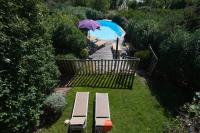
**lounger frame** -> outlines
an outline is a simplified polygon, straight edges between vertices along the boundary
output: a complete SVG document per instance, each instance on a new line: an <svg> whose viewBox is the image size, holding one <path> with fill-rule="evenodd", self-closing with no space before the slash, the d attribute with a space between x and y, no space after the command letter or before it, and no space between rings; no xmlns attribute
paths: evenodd
<svg viewBox="0 0 200 133"><path fill-rule="evenodd" d="M81 124L79 125L73 125L69 124L69 129L70 133L73 131L78 130L78 131L82 131L83 132L87 125L87 121L88 107L89 96L89 92L77 92L76 95L74 105L73 107L72 118L75 117L85 117L85 122L82 126ZM74 116L74 113L75 109L74 109L77 103L77 97L78 93L87 93L88 96L86 101L87 101L86 113L85 116Z"/></svg>
<svg viewBox="0 0 200 133"><path fill-rule="evenodd" d="M99 133L103 132L103 125L96 125L96 120L100 118L100 119L103 118L104 120L104 118L108 120L111 120L110 115L110 109L109 102L108 93L96 93L95 106L95 133ZM97 95L99 94L105 94L108 102L107 104L108 108L108 113L109 113L107 117L96 117L97 111L97 105L98 107L97 102Z"/></svg>

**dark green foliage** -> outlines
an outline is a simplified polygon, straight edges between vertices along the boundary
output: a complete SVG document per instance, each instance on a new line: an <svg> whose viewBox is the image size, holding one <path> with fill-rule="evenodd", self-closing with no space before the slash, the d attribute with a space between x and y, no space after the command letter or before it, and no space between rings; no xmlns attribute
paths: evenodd
<svg viewBox="0 0 200 133"><path fill-rule="evenodd" d="M173 9L178 9L185 8L187 4L186 1L187 0L173 0L171 3L170 8Z"/></svg>
<svg viewBox="0 0 200 133"><path fill-rule="evenodd" d="M143 51L139 51L134 53L134 57L136 57L140 58L140 60L138 68L141 69L147 69L150 62L151 56L150 51L148 50L141 50Z"/></svg>
<svg viewBox="0 0 200 133"><path fill-rule="evenodd" d="M56 59L58 60L67 59L77 59L77 58L74 54L68 53L70 54L60 54L56 55Z"/></svg>
<svg viewBox="0 0 200 133"><path fill-rule="evenodd" d="M117 9L119 5L119 0L110 0L110 5L111 9Z"/></svg>
<svg viewBox="0 0 200 133"><path fill-rule="evenodd" d="M86 49L82 49L80 53L81 58L86 59L88 58L89 54L88 50L85 48Z"/></svg>
<svg viewBox="0 0 200 133"><path fill-rule="evenodd" d="M129 1L128 6L128 7L132 9L136 9L138 6L138 2L135 0L131 0L133 1Z"/></svg>
<svg viewBox="0 0 200 133"><path fill-rule="evenodd" d="M127 31L127 38L132 44L135 48L140 49L145 49L150 43L153 47L157 47L160 43L162 40L162 34L163 34L161 30L160 29L159 25L156 21L152 20L146 20L139 22L137 22L133 20L132 19L129 23L129 24L126 31Z"/></svg>
<svg viewBox="0 0 200 133"><path fill-rule="evenodd" d="M148 6L154 8L163 8L178 9L182 9L188 6L192 6L195 5L198 0L144 0L144 1L143 5Z"/></svg>
<svg viewBox="0 0 200 133"><path fill-rule="evenodd" d="M124 30L128 24L128 20L124 17L117 15L113 17L112 20L114 22L121 26Z"/></svg>
<svg viewBox="0 0 200 133"><path fill-rule="evenodd" d="M64 23L66 24L61 24L56 30L53 34L53 44L56 49L56 53L69 53L71 52L79 56L82 49L86 47L86 36L74 25L70 23Z"/></svg>
<svg viewBox="0 0 200 133"><path fill-rule="evenodd" d="M76 6L86 6L87 5L87 1L89 0L73 0L73 4Z"/></svg>
<svg viewBox="0 0 200 133"><path fill-rule="evenodd" d="M86 8L86 15L87 19L91 19L95 20L99 19L103 19L105 15L101 12L90 8Z"/></svg>
<svg viewBox="0 0 200 133"><path fill-rule="evenodd" d="M110 1L108 0L95 0L94 4L94 8L99 11L106 12L107 12L110 6Z"/></svg>
<svg viewBox="0 0 200 133"><path fill-rule="evenodd" d="M174 121L170 123L166 123L165 126L164 133L169 133L176 132L187 133L188 131L196 133L200 131L200 99L200 92L197 92L193 99L191 103L187 103L182 106L181 109L180 113L181 115L177 117Z"/></svg>
<svg viewBox="0 0 200 133"><path fill-rule="evenodd" d="M199 85L200 74L198 70L200 69L200 60L199 56L200 50L200 44L198 40L200 39L200 31L196 31L195 33L190 33L186 31L182 30L177 30L176 32L171 35L169 39L168 39L161 45L160 54L160 63L162 70L174 80L186 85L196 86L198 89Z"/></svg>
<svg viewBox="0 0 200 133"><path fill-rule="evenodd" d="M46 94L57 84L58 72L54 59L53 50L49 36L46 31L43 25L41 25L42 20L45 19L45 8L39 0L16 1L10 0L0 1L0 43L0 85L0 131L4 133L5 132L11 133L14 132L31 132L39 123L39 118L42 112L42 105Z"/></svg>
<svg viewBox="0 0 200 133"><path fill-rule="evenodd" d="M92 19L97 20L95 19L100 19L104 18L105 15L101 12L91 8L85 7L76 7L65 5L64 4L60 6L53 10L52 12L59 12L66 15L70 16L72 15L78 17L80 19Z"/></svg>
<svg viewBox="0 0 200 133"><path fill-rule="evenodd" d="M184 24L187 29L190 30L194 31L195 30L199 28L200 28L200 0L199 3L196 4L196 6L192 6L185 9L184 14Z"/></svg>

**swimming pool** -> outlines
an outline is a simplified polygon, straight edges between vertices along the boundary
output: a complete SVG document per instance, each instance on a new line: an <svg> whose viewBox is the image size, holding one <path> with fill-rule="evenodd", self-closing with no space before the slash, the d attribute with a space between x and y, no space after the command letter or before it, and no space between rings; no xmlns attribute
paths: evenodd
<svg viewBox="0 0 200 133"><path fill-rule="evenodd" d="M97 29L94 31L90 30L88 34L91 36L94 36L101 40L117 40L115 39L124 37L125 33L125 32L120 26L113 22L109 20L97 20L97 22L101 25L100 28L101 29Z"/></svg>

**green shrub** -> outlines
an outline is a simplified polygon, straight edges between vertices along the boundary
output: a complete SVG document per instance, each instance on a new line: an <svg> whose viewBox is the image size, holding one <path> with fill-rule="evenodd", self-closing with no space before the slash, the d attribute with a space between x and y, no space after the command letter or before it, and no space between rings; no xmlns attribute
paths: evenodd
<svg viewBox="0 0 200 133"><path fill-rule="evenodd" d="M127 36L128 41L130 41L136 49L145 49L150 43L153 47L158 48L160 44L163 40L163 32L160 28L160 24L153 20L149 20L137 21L131 20L126 30Z"/></svg>
<svg viewBox="0 0 200 133"><path fill-rule="evenodd" d="M89 54L88 50L86 49L82 49L80 54L81 58L86 59L88 58Z"/></svg>
<svg viewBox="0 0 200 133"><path fill-rule="evenodd" d="M86 8L86 15L87 19L92 19L95 20L102 19L106 16L101 12L90 8Z"/></svg>
<svg viewBox="0 0 200 133"><path fill-rule="evenodd" d="M54 114L59 114L63 112L64 111L65 103L66 105L65 101L65 97L60 93L53 93L49 96L48 96L44 102L45 113L49 114L53 113Z"/></svg>
<svg viewBox="0 0 200 133"><path fill-rule="evenodd" d="M76 55L80 56L80 51L86 47L86 36L74 25L70 23L65 23L67 24L61 24L56 30L53 34L53 45L56 49L57 54L68 53L74 53Z"/></svg>
<svg viewBox="0 0 200 133"><path fill-rule="evenodd" d="M68 54L60 54L56 55L56 59L58 60L67 59L77 59L77 58L74 54L70 53Z"/></svg>
<svg viewBox="0 0 200 133"><path fill-rule="evenodd" d="M128 20L124 17L122 17L118 15L112 17L112 21L116 23L121 26L121 27L125 29L128 24Z"/></svg>
<svg viewBox="0 0 200 133"><path fill-rule="evenodd" d="M77 23L79 20L76 16L72 15L65 14L57 10L53 10L55 11L50 14L52 15L48 15L47 19L44 21L44 25L47 30L51 36L52 37L54 32L55 32L58 27L63 24L67 24L72 25L77 24Z"/></svg>
<svg viewBox="0 0 200 133"><path fill-rule="evenodd" d="M193 31L199 28L200 28L200 1L199 4L198 4L195 6L189 7L184 10L184 24L187 29Z"/></svg>
<svg viewBox="0 0 200 133"><path fill-rule="evenodd" d="M198 88L200 87L198 81L200 78L200 74L198 70L199 68L200 70L200 59L199 52L200 46L199 42L200 36L200 32L198 29L197 31L193 33L187 32L188 31L178 29L177 31L170 36L167 40L162 43L160 48L159 55L160 53L159 64L163 72L164 72L172 79L180 83L184 83L185 82L191 86Z"/></svg>
<svg viewBox="0 0 200 133"><path fill-rule="evenodd" d="M52 94L48 96L44 102L44 107L43 105L44 111L44 112L42 116L42 120L41 124L45 125L46 124L50 124L56 121L60 116L64 110L66 103L65 97L60 93L52 93Z"/></svg>
<svg viewBox="0 0 200 133"><path fill-rule="evenodd" d="M134 53L134 57L136 57L140 58L140 62L138 68L141 69L147 69L149 65L151 59L151 55L149 50L141 50L143 51L138 51Z"/></svg>
<svg viewBox="0 0 200 133"><path fill-rule="evenodd" d="M108 0L95 0L93 8L99 11L106 12L107 12L110 6L110 1Z"/></svg>
<svg viewBox="0 0 200 133"><path fill-rule="evenodd" d="M192 102L191 103L187 103L182 106L180 110L181 110L179 115L174 121L165 124L164 133L170 133L175 132L188 133L188 131L193 132L195 133L200 131L200 121L199 123L200 117L200 92L196 92L196 94L193 98Z"/></svg>
<svg viewBox="0 0 200 133"><path fill-rule="evenodd" d="M128 6L128 7L132 9L136 9L138 6L138 2L135 0L131 1L129 1Z"/></svg>
<svg viewBox="0 0 200 133"><path fill-rule="evenodd" d="M1 102L0 107L0 131L4 133L23 132L27 133L32 132L35 127L39 125L39 121L42 110L43 101L48 93L52 90L51 89L57 85L57 79L59 75L58 70L55 64L55 58L53 53L53 49L50 37L43 25L40 23L45 19L46 15L43 13L48 12L40 0L15 1L11 0L5 1L0 1L1 9L0 16L0 36L0 52L0 100Z"/></svg>
<svg viewBox="0 0 200 133"><path fill-rule="evenodd" d="M186 1L187 0L173 0L171 3L170 8L173 9L178 9L185 8L187 4Z"/></svg>
<svg viewBox="0 0 200 133"><path fill-rule="evenodd" d="M58 8L54 8L56 9L52 10L52 12L59 12L66 15L70 16L72 15L78 17L80 19L92 19L97 20L95 19L100 19L104 18L104 14L101 12L91 8L85 7L76 7L65 5Z"/></svg>

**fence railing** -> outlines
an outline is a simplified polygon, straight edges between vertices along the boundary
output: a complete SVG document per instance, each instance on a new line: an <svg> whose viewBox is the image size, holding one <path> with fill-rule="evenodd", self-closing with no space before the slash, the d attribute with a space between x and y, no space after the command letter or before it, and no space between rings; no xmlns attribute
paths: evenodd
<svg viewBox="0 0 200 133"><path fill-rule="evenodd" d="M61 60L57 60L57 63L59 67L60 71L63 76L73 74L71 75L76 75L97 74L120 74L124 73L129 74L135 73L136 68L139 61L139 59L135 58L133 59L125 59L121 60L117 59L111 60L91 60L73 59Z"/></svg>
<svg viewBox="0 0 200 133"><path fill-rule="evenodd" d="M135 59L127 59L119 60L121 59L107 60L91 60L75 59L57 60L57 63L59 67L59 69L63 77L68 76L72 76L76 77L77 76L82 77L82 83L84 82L84 78L89 77L88 75L90 75L90 77L96 78L100 78L95 76L99 76L104 79L106 80L104 81L110 81L111 77L112 78L117 76L117 80L113 80L112 83L105 83L103 84L108 84L108 86L104 86L109 88L109 84L114 84L114 82L117 82L121 84L120 86L125 88L127 88L123 86L132 86L133 80L134 79L129 77L134 76L139 60L138 58L133 58ZM71 83L67 84L70 86L74 86L81 85L76 82ZM96 83L93 83L89 84L83 84L86 86L92 86L98 84ZM104 87L102 82L101 85L99 84L100 87ZM106 79L107 78L108 78L110 79Z"/></svg>

